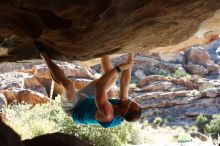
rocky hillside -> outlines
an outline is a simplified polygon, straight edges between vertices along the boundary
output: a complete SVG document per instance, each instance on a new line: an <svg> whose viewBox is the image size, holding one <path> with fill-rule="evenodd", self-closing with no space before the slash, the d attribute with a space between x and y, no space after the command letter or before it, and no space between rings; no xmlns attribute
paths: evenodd
<svg viewBox="0 0 220 146"><path fill-rule="evenodd" d="M220 109L219 105L220 101L220 73L219 60L220 56L219 52L220 46L220 38L208 45L201 45L190 48L183 52L172 54L160 54L138 53L135 54L134 63L132 71L132 80L130 86L130 97L141 103L143 110L142 120L146 119L150 120L156 117L161 117L168 120L168 124L191 124L199 114L207 115L218 114L220 113ZM50 95L52 83L47 67L43 64L35 65L31 64L32 67L28 69L22 69L0 74L0 91L1 107L7 104L24 102L32 104L41 103L49 102L48 96L54 96L61 93L61 87L55 83L53 90L53 95ZM99 78L101 74L100 63L90 68L85 68L73 63L57 62L62 68L69 79L73 80L78 90L83 87L92 80ZM123 55L112 60L113 64L116 65L126 59L126 55ZM118 96L118 89L114 88L111 93L112 96ZM9 68L13 71L13 66L9 64ZM5 64L3 68L7 69L7 64Z"/></svg>
<svg viewBox="0 0 220 146"><path fill-rule="evenodd" d="M136 86L132 86L131 91L131 96L141 103L144 110L143 115L143 119L153 119L158 116L167 119L172 119L169 124L191 124L199 114L201 114L209 116L213 114L219 114L220 110L219 106L220 98L218 98L220 94L220 89L219 72L220 74L219 59L220 39L207 45L199 45L189 48L185 51L177 53L158 53L160 54L138 53L135 56L135 61L132 74L133 74L133 78L132 82ZM126 56L122 56L113 60L114 64L117 64L123 60ZM99 72L100 70L100 64L92 67L94 69Z"/></svg>

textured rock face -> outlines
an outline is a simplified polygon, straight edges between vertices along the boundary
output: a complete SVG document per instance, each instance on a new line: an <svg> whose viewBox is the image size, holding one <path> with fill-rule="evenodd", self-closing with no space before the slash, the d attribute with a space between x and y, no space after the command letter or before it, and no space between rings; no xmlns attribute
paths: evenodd
<svg viewBox="0 0 220 146"><path fill-rule="evenodd" d="M207 51L202 48L192 48L188 50L185 53L185 63L192 62L193 64L204 65L213 64L213 61L211 60L211 56L209 55Z"/></svg>
<svg viewBox="0 0 220 146"><path fill-rule="evenodd" d="M46 103L48 100L47 96L50 96L52 79L50 75L49 71L45 64L38 64L40 65L31 66L33 67L26 70L15 71L7 73L0 74L0 106L1 108L1 105L5 105L1 99L4 95L5 96L7 100L6 104L9 104L13 102L18 103L24 102L29 104ZM87 84L93 80L98 78L101 75L94 71L89 68L80 67L80 66L76 64L66 63L61 63L60 66L63 70L65 74L72 82L75 86L77 90L82 88L87 85ZM62 86L56 83L54 84L53 97L58 95L56 94L61 94L63 91ZM118 91L117 89L111 91L110 95L117 95ZM2 97L1 93L3 93Z"/></svg>
<svg viewBox="0 0 220 146"><path fill-rule="evenodd" d="M25 103L34 105L36 104L43 103L47 103L49 100L49 98L48 98L42 94L38 92L33 91L25 89L21 90L6 90L0 91L3 93L7 100L7 104L16 103L16 104L19 103Z"/></svg>
<svg viewBox="0 0 220 146"><path fill-rule="evenodd" d="M17 0L11 0L7 1L0 0L0 38L1 46L7 47L0 47L0 61L8 60L13 61L17 60L35 58L39 57L36 53L31 42L32 39L39 38L48 46L48 51L53 59L65 60L76 59L80 60L87 59L118 52L124 52L148 50L159 47L159 51L176 50L180 50L186 47L199 43L205 43L209 42L219 34L219 19L220 15L217 11L220 7L220 0L202 0L198 1L192 0L187 1L177 0L168 1L160 0L122 0L118 1L110 0L81 0L65 1L61 0L51 1ZM171 47L183 41L185 41L177 47Z"/></svg>

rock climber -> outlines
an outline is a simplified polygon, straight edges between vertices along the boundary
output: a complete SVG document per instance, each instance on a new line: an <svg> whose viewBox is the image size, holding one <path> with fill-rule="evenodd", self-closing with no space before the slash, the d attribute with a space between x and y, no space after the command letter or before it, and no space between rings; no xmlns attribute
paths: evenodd
<svg viewBox="0 0 220 146"><path fill-rule="evenodd" d="M61 104L62 108L66 114L72 117L73 121L77 124L84 124L99 125L106 128L114 127L119 125L125 120L129 122L137 121L141 116L141 108L140 104L133 100L129 99L128 91L129 89L129 84L131 77L131 69L133 62L133 54L128 54L128 58L126 62L119 65L113 68L111 61L109 56L107 55L101 58L101 64L104 74L98 79L92 81L80 90L76 91L73 83L67 78L62 70L51 60L46 51L45 47L43 43L39 41L34 41L33 43L39 52L41 56L47 65L49 69L51 76L56 83L60 84L63 88L63 92L61 96ZM108 97L108 93L116 81L119 76L121 73L120 80L120 89L119 98L115 99Z"/></svg>

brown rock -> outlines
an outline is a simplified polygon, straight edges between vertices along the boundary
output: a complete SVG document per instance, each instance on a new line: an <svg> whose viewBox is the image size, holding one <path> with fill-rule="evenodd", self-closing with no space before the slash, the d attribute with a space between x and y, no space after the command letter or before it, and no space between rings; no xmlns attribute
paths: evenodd
<svg viewBox="0 0 220 146"><path fill-rule="evenodd" d="M82 88L88 84L88 83L92 81L93 80L83 78L69 77L68 77L72 82L75 86L77 90L81 89ZM51 79L37 78L37 79L42 86L46 89L48 95L49 95L51 90L51 86L52 80ZM54 85L54 92L53 90L54 96L58 96L57 95L62 93L63 91L63 89L61 85L60 85L55 82Z"/></svg>
<svg viewBox="0 0 220 146"><path fill-rule="evenodd" d="M198 89L198 85L194 83L189 80L184 79L180 78L176 79L172 78L173 79L168 80L174 84L179 85L183 85L184 86L189 90Z"/></svg>
<svg viewBox="0 0 220 146"><path fill-rule="evenodd" d="M148 92L159 91L157 90L161 91L164 91L169 89L174 86L173 85L173 84L169 82L165 81L155 81L157 82L150 83L150 84L146 86L141 88L141 89L136 90L134 91L138 92L136 91L145 92L143 91Z"/></svg>
<svg viewBox="0 0 220 146"><path fill-rule="evenodd" d="M95 74L95 72L90 69L84 68L77 65L71 64L64 64L60 66L60 67L64 72L66 76L74 76L79 78L96 79ZM34 76L38 78L51 79L51 78L48 67L44 64L42 65L37 65L33 67L34 75Z"/></svg>
<svg viewBox="0 0 220 146"><path fill-rule="evenodd" d="M172 73L179 69L182 69L182 65L181 64L167 63L160 63L159 68L167 71Z"/></svg>
<svg viewBox="0 0 220 146"><path fill-rule="evenodd" d="M153 57L147 56L142 56L137 54L136 56L135 54L134 61L133 70L139 70L137 69L148 70L154 70L156 66L158 66L160 63L161 62L157 59Z"/></svg>
<svg viewBox="0 0 220 146"><path fill-rule="evenodd" d="M147 76L143 79L139 81L139 84L138 82L137 87L144 87L146 85L156 81L168 81L168 80L165 76L157 75L150 75L152 76Z"/></svg>
<svg viewBox="0 0 220 146"><path fill-rule="evenodd" d="M218 94L218 89L216 88L209 88L207 89L206 89L202 91L201 92L202 96L204 97L208 97L213 98L217 96L219 94L220 94L219 92Z"/></svg>
<svg viewBox="0 0 220 146"><path fill-rule="evenodd" d="M93 80L89 79L81 78L69 77L68 77L72 82L75 86L77 90L78 90L84 87Z"/></svg>
<svg viewBox="0 0 220 146"><path fill-rule="evenodd" d="M211 73L219 73L220 69L219 65L215 64L210 64L212 65L208 65L207 68L208 72Z"/></svg>
<svg viewBox="0 0 220 146"><path fill-rule="evenodd" d="M105 54L111 54L119 51L124 52L129 52L141 50L148 50L159 47L168 46L170 51L170 46L187 40L191 36L199 41L190 44L191 46L198 43L206 43L210 41L213 36L219 33L219 15L215 14L220 7L220 2L216 0L209 1L205 0L197 1L183 1L179 0L171 1L162 1L164 0L153 1L139 0L141 1L129 0L114 1L112 0L102 1L104 0L88 1L76 0L63 2L62 0L52 1L54 2L45 1L11 0L10 3L2 3L0 10L1 35L8 36L17 35L22 37L18 40L25 40L23 43L25 47L18 48L8 51L7 57L0 60L14 60L29 59L33 57L38 57L32 46L28 49L27 44L31 42L32 38L36 38L40 37L49 47L48 52L53 58L57 58L62 60L67 59L71 60L76 59L80 60L93 58L101 56ZM189 45L186 43L182 48ZM201 27L200 32L198 27ZM18 44L15 44L12 48Z"/></svg>
<svg viewBox="0 0 220 146"><path fill-rule="evenodd" d="M39 82L35 77L31 76L32 77L24 78L24 88L27 89L28 89L39 92L45 95L46 96L48 96L46 90L42 85L42 84L39 83Z"/></svg>
<svg viewBox="0 0 220 146"><path fill-rule="evenodd" d="M201 65L205 66L210 64L214 64L212 60L211 61L211 57L206 50L203 49L198 47L193 47L191 48L185 52L185 56L184 54L185 60L185 64L187 64L191 62L192 64Z"/></svg>
<svg viewBox="0 0 220 146"><path fill-rule="evenodd" d="M74 76L78 78L84 78L93 80L97 78L96 77L95 74L97 73L89 68L82 67L78 65L74 64L68 64L70 63L66 64L65 64L61 66L61 68L64 72L66 76Z"/></svg>
<svg viewBox="0 0 220 146"><path fill-rule="evenodd" d="M38 81L45 89L47 93L48 96L50 93L51 88L51 84L52 80L50 79L41 78L35 77ZM57 85L56 82L54 87L56 90ZM55 95L58 93L54 92Z"/></svg>
<svg viewBox="0 0 220 146"><path fill-rule="evenodd" d="M51 79L51 77L49 73L48 67L45 65L41 65L43 64L39 65L35 65L33 68L33 74L36 78L40 78Z"/></svg>
<svg viewBox="0 0 220 146"><path fill-rule="evenodd" d="M201 65L197 65L190 62L191 63L189 63L185 66L187 71L192 74L195 75L199 75L203 76L208 74L209 73L207 69Z"/></svg>
<svg viewBox="0 0 220 146"><path fill-rule="evenodd" d="M29 104L33 104L33 105L41 103L46 103L50 100L47 97L40 93L33 91L25 89L21 89L19 90L13 89L15 90L5 90L1 91L4 95L6 98L8 104L13 103L24 103L22 102Z"/></svg>
<svg viewBox="0 0 220 146"><path fill-rule="evenodd" d="M162 61L169 62L182 62L183 60L183 54L182 56L183 52L178 52L180 51L176 52L158 52L158 55Z"/></svg>
<svg viewBox="0 0 220 146"><path fill-rule="evenodd" d="M189 134L194 138L198 138L202 141L207 141L209 139L207 135L206 137L206 135L199 132L193 132Z"/></svg>
<svg viewBox="0 0 220 146"><path fill-rule="evenodd" d="M137 97L134 97L138 100L144 100L142 101L148 100L153 98L158 99L164 99L165 97L165 99L169 98L167 99L172 99L178 97L185 97L196 96L201 97L203 96L199 93L201 92L195 92L192 96L193 90L188 90L186 91L182 91L166 92L155 92L145 93L141 93L135 96Z"/></svg>

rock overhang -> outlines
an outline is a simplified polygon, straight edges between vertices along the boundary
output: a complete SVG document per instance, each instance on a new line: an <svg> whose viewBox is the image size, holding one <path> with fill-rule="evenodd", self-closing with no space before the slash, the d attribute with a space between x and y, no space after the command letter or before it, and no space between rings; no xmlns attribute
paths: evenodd
<svg viewBox="0 0 220 146"><path fill-rule="evenodd" d="M154 1L150 0L123 0L119 1L109 0L78 0L68 1L58 0L54 1L14 0L9 0L8 2L0 1L0 37L2 47L0 47L0 61L14 61L26 59L40 58L32 44L32 40L38 38L46 44L49 54L53 59L62 60L86 60L107 54L131 52L132 51L147 51L151 50L156 52L171 51L177 51L186 48L195 44L201 44L208 43L214 39L219 35L220 31L219 25L220 21L220 1L216 0L190 0L186 1L176 0L170 1L158 0Z"/></svg>

